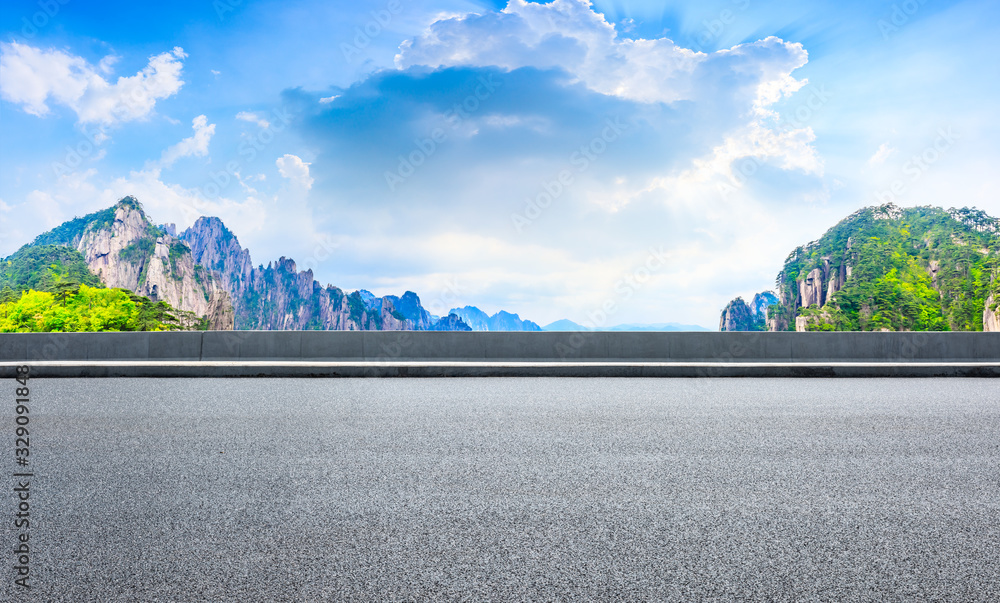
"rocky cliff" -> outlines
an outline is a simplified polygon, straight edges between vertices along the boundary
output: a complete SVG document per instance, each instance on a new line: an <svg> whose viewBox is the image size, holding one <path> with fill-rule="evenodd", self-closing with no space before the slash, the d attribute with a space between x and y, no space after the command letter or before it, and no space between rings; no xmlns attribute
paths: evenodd
<svg viewBox="0 0 1000 603"><path fill-rule="evenodd" d="M1000 309L998 309L994 296L992 294L986 299L985 306L983 313L983 330L991 332L1000 332Z"/></svg>
<svg viewBox="0 0 1000 603"><path fill-rule="evenodd" d="M86 266L104 285L126 289L156 301L164 301L178 309L198 316L184 318L200 322L199 317L207 318L210 329L305 330L470 330L458 315L436 320L422 306L416 293L379 297L365 290L348 293L333 285L321 286L310 270L299 272L293 259L282 257L266 266L253 266L249 252L217 217L201 217L179 237L173 224L155 226L147 217L139 201L130 195L108 209L71 220L36 238L27 248L42 249L69 247L79 252ZM521 323L517 316L501 313L500 320Z"/></svg>
<svg viewBox="0 0 1000 603"><path fill-rule="evenodd" d="M763 331L768 329L768 307L779 303L778 298L770 291L756 294L749 305L739 296L729 303L723 311L720 320L720 331Z"/></svg>
<svg viewBox="0 0 1000 603"><path fill-rule="evenodd" d="M33 245L65 245L82 253L88 267L106 286L126 289L155 301L166 301L174 308L208 318L213 329L232 329L232 306L226 291L210 272L194 261L191 251L184 242L152 224L146 216L140 203L133 197L126 197L110 208L66 223L36 238Z"/></svg>
<svg viewBox="0 0 1000 603"><path fill-rule="evenodd" d="M997 276L1000 265L1000 221L975 208L945 209L930 207L902 208L888 204L860 209L827 231L820 239L795 249L788 257L776 281L781 301L768 316L769 330L957 330L972 331L997 329Z"/></svg>
<svg viewBox="0 0 1000 603"><path fill-rule="evenodd" d="M315 279L311 270L298 271L294 261L284 257L267 265L253 266L249 251L241 247L237 238L217 217L201 217L179 237L190 247L195 261L213 272L217 279L232 298L237 329L282 330L316 329L321 330L428 330L435 326L430 315L422 306L416 292L406 292L402 297L392 296L378 297L365 290L348 293L332 285L323 286ZM443 330L462 330L460 323L446 322L439 327Z"/></svg>

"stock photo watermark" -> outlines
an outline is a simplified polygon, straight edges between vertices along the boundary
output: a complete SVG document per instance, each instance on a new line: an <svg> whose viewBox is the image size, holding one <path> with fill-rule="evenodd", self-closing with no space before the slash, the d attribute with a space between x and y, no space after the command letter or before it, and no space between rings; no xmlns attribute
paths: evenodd
<svg viewBox="0 0 1000 603"><path fill-rule="evenodd" d="M619 311L622 303L630 299L650 282L655 274L667 266L671 254L660 245L659 249L650 246L645 260L639 265L623 274L613 285L614 295L605 299L596 307L586 313L587 319L582 324L588 331L571 333L568 338L568 343L558 342L555 346L555 352L563 359L576 355L590 337L600 329L608 325L609 320Z"/></svg>
<svg viewBox="0 0 1000 603"><path fill-rule="evenodd" d="M738 14L747 10L750 5L750 0L732 0L733 9L728 8L722 9L713 19L706 19L702 21L702 30L696 39L694 46L699 52L703 52L706 45L717 42L728 26L736 22Z"/></svg>
<svg viewBox="0 0 1000 603"><path fill-rule="evenodd" d="M448 139L448 131L439 126L432 129L426 137L414 139L414 149L407 154L398 156L399 163L395 171L385 171L384 175L386 183L390 191L395 192L396 188L414 174ZM489 99L496 90L502 86L503 82L494 78L494 74L479 76L474 91L444 113L444 118L451 130L456 130L480 108L483 102Z"/></svg>
<svg viewBox="0 0 1000 603"><path fill-rule="evenodd" d="M14 459L16 467L12 475L15 485L13 489L15 504L12 523L16 530L13 568L15 572L14 584L16 589L23 589L22 592L30 591L32 546L31 537L31 482L33 475L30 441L30 407L31 403L29 381L30 369L27 365L15 367L16 374L14 386Z"/></svg>
<svg viewBox="0 0 1000 603"><path fill-rule="evenodd" d="M890 183L889 187L875 192L874 196L878 204L883 204L893 202L900 196L906 193L910 185L917 182L932 166L943 158L960 138L951 127L937 129L937 135L932 142L921 151L911 156L901 167L901 173L909 178L899 178Z"/></svg>
<svg viewBox="0 0 1000 603"><path fill-rule="evenodd" d="M807 99L802 102L793 110L789 112L789 117L777 116L776 123L778 129L785 133L790 133L806 127L808 123L835 95L823 85L809 87ZM767 158L756 155L742 157L736 163L736 169L732 170L729 182L719 182L716 187L724 199L728 199L729 195L736 192L748 183L750 179L763 167Z"/></svg>
<svg viewBox="0 0 1000 603"><path fill-rule="evenodd" d="M341 43L340 48L346 61L350 61L354 58L363 54L363 50L367 48L375 38L379 36L391 22L395 16L402 12L402 2L398 0L390 0L383 9L370 11L371 19L364 26L360 26L355 29L355 36L351 43Z"/></svg>
<svg viewBox="0 0 1000 603"><path fill-rule="evenodd" d="M890 40L891 36L898 33L918 12L923 5L927 3L927 0L905 0L904 2L892 5L890 13L887 18L879 19L877 25L882 36L885 41Z"/></svg>
<svg viewBox="0 0 1000 603"><path fill-rule="evenodd" d="M619 139L629 128L619 117L605 119L605 126L599 135L593 138L570 155L569 163L574 169L563 169L553 178L541 183L541 191L533 198L529 197L525 201L525 206L522 212L511 213L511 221L517 232L521 233L536 220L559 198L574 184L576 176L585 172L608 150L609 144Z"/></svg>
<svg viewBox="0 0 1000 603"><path fill-rule="evenodd" d="M35 37L39 32L39 30L47 26L61 11L61 7L69 4L71 0L40 0L37 2L38 10L29 17L23 17L21 32L24 37L30 39Z"/></svg>
<svg viewBox="0 0 1000 603"><path fill-rule="evenodd" d="M243 0L213 0L212 6L219 20L225 19L226 15L235 11L237 7L241 6L243 4Z"/></svg>

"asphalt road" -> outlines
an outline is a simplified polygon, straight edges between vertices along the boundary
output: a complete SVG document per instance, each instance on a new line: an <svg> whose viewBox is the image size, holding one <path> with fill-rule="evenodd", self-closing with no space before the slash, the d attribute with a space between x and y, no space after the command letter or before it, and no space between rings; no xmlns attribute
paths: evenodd
<svg viewBox="0 0 1000 603"><path fill-rule="evenodd" d="M994 380L648 379L433 379L330 380L39 379L32 383L31 421L31 597L13 587L12 458L4 463L8 494L2 498L4 591L17 601L627 600L917 600L1000 601L1000 383ZM13 456L13 411L8 403L3 416L5 457Z"/></svg>

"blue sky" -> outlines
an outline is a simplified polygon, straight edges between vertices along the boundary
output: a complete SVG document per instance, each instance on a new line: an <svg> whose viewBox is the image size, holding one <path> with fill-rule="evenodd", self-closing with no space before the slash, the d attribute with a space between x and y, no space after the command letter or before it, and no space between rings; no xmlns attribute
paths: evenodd
<svg viewBox="0 0 1000 603"><path fill-rule="evenodd" d="M189 226L198 215L221 216L259 264L290 256L324 283L383 294L415 290L434 312L471 303L491 313L503 308L543 324L561 318L601 324L677 321L714 327L727 300L769 288L786 255L859 207L890 200L902 205L976 206L998 215L999 6L994 1L821 2L602 2L502 3L459 0L349 2L228 0L162 3L4 0L0 23L0 255L7 255L45 229L134 193L157 222Z"/></svg>

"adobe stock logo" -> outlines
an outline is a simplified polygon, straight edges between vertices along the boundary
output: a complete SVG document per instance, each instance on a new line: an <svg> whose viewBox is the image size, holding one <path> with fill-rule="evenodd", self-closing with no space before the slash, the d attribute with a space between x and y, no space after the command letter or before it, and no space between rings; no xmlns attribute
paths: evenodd
<svg viewBox="0 0 1000 603"><path fill-rule="evenodd" d="M575 183L575 174L581 174L587 171L609 147L609 145L620 138L630 128L618 117L605 119L605 126L599 135L594 137L586 144L581 146L569 156L569 163L575 170L563 169L550 180L541 183L542 190L534 198L525 198L525 206L522 212L511 214L511 221L518 234L522 233Z"/></svg>
<svg viewBox="0 0 1000 603"><path fill-rule="evenodd" d="M384 176L387 186L391 192L395 192L397 187L413 175L448 139L448 131L441 127L434 127L426 137L414 139L414 149L407 154L398 156L399 163L395 171L385 171ZM494 79L494 74L478 77L478 83L473 92L444 113L443 117L452 130L456 130L478 110L485 101L491 97L496 90L502 86L503 82Z"/></svg>
<svg viewBox="0 0 1000 603"><path fill-rule="evenodd" d="M911 19L928 0L906 0L900 4L893 4L888 20L884 19L878 20L877 25L884 40L888 41L891 35L898 33L902 27L909 23Z"/></svg>
<svg viewBox="0 0 1000 603"><path fill-rule="evenodd" d="M906 193L910 184L915 183L936 163L950 151L959 138L952 128L938 128L937 136L930 145L926 146L921 152L915 154L902 165L901 173L909 177L909 183L902 178L893 181L887 189L875 192L876 201L881 204L893 202L900 196Z"/></svg>
<svg viewBox="0 0 1000 603"><path fill-rule="evenodd" d="M39 0L36 5L40 8L30 18L26 17L22 18L23 26L21 32L25 38L30 39L37 35L40 28L43 28L49 24L61 10L61 6L68 4L70 0Z"/></svg>
<svg viewBox="0 0 1000 603"><path fill-rule="evenodd" d="M363 50L369 46L374 39L380 35L396 15L402 11L402 5L400 0L390 0L384 8L370 13L372 18L362 27L355 28L355 36L352 44L341 43L340 47L345 60L350 61L356 56L361 55Z"/></svg>

